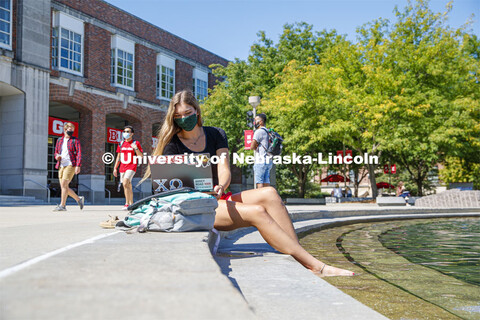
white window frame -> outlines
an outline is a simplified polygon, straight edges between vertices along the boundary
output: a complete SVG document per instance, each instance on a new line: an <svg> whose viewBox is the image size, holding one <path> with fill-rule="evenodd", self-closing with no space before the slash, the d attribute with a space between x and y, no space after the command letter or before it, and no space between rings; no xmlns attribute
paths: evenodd
<svg viewBox="0 0 480 320"><path fill-rule="evenodd" d="M175 93L175 59L169 57L163 54L157 54L157 64L156 71L157 69L156 80L156 95L158 99L170 101ZM163 68L165 68L167 72L172 71L172 76L165 74L167 80L166 86L167 96L162 94L163 89L162 85L164 81L163 80ZM167 90L169 86L171 86L171 90ZM171 84L167 82L171 79Z"/></svg>
<svg viewBox="0 0 480 320"><path fill-rule="evenodd" d="M117 87L126 89L134 91L135 83L135 43L117 35L113 35L111 43L111 85ZM131 62L132 66L132 75L131 80L132 82L132 86L121 84L117 82L119 74L118 73L118 63L119 51L121 51L127 55L132 55L132 60ZM121 74L120 76L127 80L131 79ZM128 71L127 67L124 69Z"/></svg>
<svg viewBox="0 0 480 320"><path fill-rule="evenodd" d="M207 98L208 96L208 73L203 71L196 68L193 71L193 83L192 85L195 98L200 102ZM205 96L203 96L203 93L199 98L199 89L201 82L205 82Z"/></svg>
<svg viewBox="0 0 480 320"><path fill-rule="evenodd" d="M10 27L9 36L9 44L1 43L0 42L0 47L3 48L10 50L12 50L12 47L13 25L12 21L13 17L13 0L10 0L10 17L10 21L8 22ZM0 31L3 33L6 33L2 31ZM6 20L1 20L4 21Z"/></svg>
<svg viewBox="0 0 480 320"><path fill-rule="evenodd" d="M53 13L51 54L52 62L52 68L69 73L81 76L83 76L84 66L84 23L83 21L68 15L62 12L56 11ZM67 61L69 65L77 62L72 56L76 53L80 54L80 71L74 70L68 67L62 67L62 59ZM63 31L68 32L69 36L68 40L69 48L67 47L68 57L62 57L62 47ZM75 35L77 35L81 37L80 43L76 42L80 45L80 52L76 51L73 47ZM54 38L53 33L56 29L57 32L56 43L53 42ZM72 35L73 39L70 39L70 35ZM57 47L54 47L55 43Z"/></svg>

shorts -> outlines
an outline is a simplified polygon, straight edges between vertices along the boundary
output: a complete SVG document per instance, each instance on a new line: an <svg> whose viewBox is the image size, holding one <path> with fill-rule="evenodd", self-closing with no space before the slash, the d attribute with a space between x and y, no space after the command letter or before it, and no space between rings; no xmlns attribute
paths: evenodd
<svg viewBox="0 0 480 320"><path fill-rule="evenodd" d="M230 200L232 196L232 192L226 192L228 193L223 193L220 199L221 200Z"/></svg>
<svg viewBox="0 0 480 320"><path fill-rule="evenodd" d="M257 184L262 184L266 183L270 184L270 172L274 164L270 161L269 163L257 163L253 165L255 182Z"/></svg>
<svg viewBox="0 0 480 320"><path fill-rule="evenodd" d="M133 178L135 174L135 171L133 170L127 170L124 172L120 172L120 180L122 183L124 179L128 179L128 180L132 181Z"/></svg>
<svg viewBox="0 0 480 320"><path fill-rule="evenodd" d="M61 167L60 168L58 174L59 180L66 180L70 181L73 179L75 172L75 168L71 165L67 165L69 166Z"/></svg>

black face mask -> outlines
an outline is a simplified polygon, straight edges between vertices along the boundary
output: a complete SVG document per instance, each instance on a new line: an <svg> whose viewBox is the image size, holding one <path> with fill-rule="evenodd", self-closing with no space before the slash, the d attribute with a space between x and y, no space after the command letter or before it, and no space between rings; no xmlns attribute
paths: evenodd
<svg viewBox="0 0 480 320"><path fill-rule="evenodd" d="M255 128L258 129L260 127L260 123L256 122L255 124Z"/></svg>
<svg viewBox="0 0 480 320"><path fill-rule="evenodd" d="M66 131L67 135L71 137L73 135L74 131Z"/></svg>

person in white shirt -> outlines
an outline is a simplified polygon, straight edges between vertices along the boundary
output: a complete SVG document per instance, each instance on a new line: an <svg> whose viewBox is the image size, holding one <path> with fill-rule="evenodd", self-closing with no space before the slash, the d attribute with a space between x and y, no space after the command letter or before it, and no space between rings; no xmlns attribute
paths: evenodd
<svg viewBox="0 0 480 320"><path fill-rule="evenodd" d="M256 130L254 134L252 144L252 148L255 152L254 177L257 188L266 187L270 185L270 172L273 166L272 158L267 154L267 150L269 146L269 138L267 130L269 130L265 127L267 119L265 113L260 113L255 118L255 126Z"/></svg>
<svg viewBox="0 0 480 320"><path fill-rule="evenodd" d="M61 188L61 203L52 211L66 211L66 203L68 196L74 198L82 211L84 206L84 196L78 196L69 186L70 181L73 179L74 175L80 173L81 159L81 152L80 141L72 135L74 134L75 127L72 123L68 122L64 124L64 136L57 140L55 151L55 158L57 161L56 167L59 171L58 175Z"/></svg>
<svg viewBox="0 0 480 320"><path fill-rule="evenodd" d="M339 184L336 184L335 187L332 192L332 196L335 197L337 203L338 201L339 203L339 198L342 198L343 196L342 188L339 187Z"/></svg>

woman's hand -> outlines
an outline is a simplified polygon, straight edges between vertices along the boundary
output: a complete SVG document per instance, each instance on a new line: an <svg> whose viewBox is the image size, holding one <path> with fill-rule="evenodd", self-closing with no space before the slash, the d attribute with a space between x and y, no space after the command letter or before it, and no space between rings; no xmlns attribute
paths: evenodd
<svg viewBox="0 0 480 320"><path fill-rule="evenodd" d="M222 185L216 185L214 188L214 192L217 194L213 195L218 199L220 199L223 194L225 190L224 191L224 186Z"/></svg>

